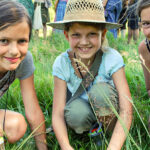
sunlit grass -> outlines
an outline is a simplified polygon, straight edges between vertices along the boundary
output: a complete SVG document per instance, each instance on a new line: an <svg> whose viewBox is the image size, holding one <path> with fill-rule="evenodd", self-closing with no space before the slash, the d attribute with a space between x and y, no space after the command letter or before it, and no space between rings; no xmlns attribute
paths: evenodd
<svg viewBox="0 0 150 150"><path fill-rule="evenodd" d="M109 33L107 37L111 47L113 47L119 51L123 57L126 65L125 67L125 71L130 89L134 105L134 116L133 121L130 132L123 149L130 150L134 150L138 149L143 150L149 150L150 140L149 135L147 131L147 122L150 111L150 100L147 95L145 86L143 73L139 59L138 53L137 51L139 42L144 38L141 34L140 38L136 44L132 41L130 45L127 44L127 38L122 39L118 38L117 40L112 38L112 37ZM29 49L32 52L36 69L34 77L35 82L35 86L40 105L43 112L45 116L47 129L51 124L51 118L53 94L53 84L52 69L52 65L55 59L58 55L64 51L69 48L69 44L64 38L63 34L52 34L46 39L48 40L43 40L43 38L36 39L33 37L30 44ZM25 116L25 113L19 86L19 82L17 79L11 86L9 91L8 104L7 108L11 110L17 111L21 113ZM85 149L93 150L97 149L95 145L91 142L87 136L80 137L73 132L74 131L69 130L69 138L73 147L77 150L87 150ZM56 150L60 149L57 141L54 135L49 133L47 136L47 140L49 149ZM28 129L24 137L20 141L15 144L6 143L6 150L11 150L12 148L16 148L21 145L30 134L30 130L28 126ZM26 150L35 150L35 143L33 138L29 137L29 139L22 145L21 149ZM1 99L0 107L5 109L6 93ZM106 134L107 141L109 141L111 134ZM101 150L107 149L105 143ZM87 142L82 142L83 139Z"/></svg>

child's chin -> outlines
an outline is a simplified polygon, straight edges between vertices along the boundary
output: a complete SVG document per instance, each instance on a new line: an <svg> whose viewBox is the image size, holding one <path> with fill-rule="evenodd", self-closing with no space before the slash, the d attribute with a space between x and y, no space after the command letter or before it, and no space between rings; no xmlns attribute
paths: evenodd
<svg viewBox="0 0 150 150"><path fill-rule="evenodd" d="M12 71L15 70L16 70L20 63L18 64L14 64L10 65L8 70Z"/></svg>

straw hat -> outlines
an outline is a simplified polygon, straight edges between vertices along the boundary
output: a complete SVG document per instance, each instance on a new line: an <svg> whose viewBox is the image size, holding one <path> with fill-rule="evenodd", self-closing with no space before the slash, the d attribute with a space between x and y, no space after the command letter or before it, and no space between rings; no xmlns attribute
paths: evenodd
<svg viewBox="0 0 150 150"><path fill-rule="evenodd" d="M106 25L106 29L118 28L122 25L116 23L106 22L104 15L104 10L103 5L101 0L69 0L67 4L63 21L59 21L51 23L48 23L48 25L52 26L54 28L63 30L65 26L65 24L70 23L76 22L80 22L95 23L104 24Z"/></svg>

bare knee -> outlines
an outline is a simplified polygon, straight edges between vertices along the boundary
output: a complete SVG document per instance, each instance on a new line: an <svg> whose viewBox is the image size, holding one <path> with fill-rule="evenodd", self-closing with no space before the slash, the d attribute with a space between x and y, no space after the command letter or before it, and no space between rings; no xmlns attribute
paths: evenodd
<svg viewBox="0 0 150 150"><path fill-rule="evenodd" d="M18 113L17 113L11 118L7 119L7 122L5 124L5 129L6 135L8 139L9 142L12 143L16 142L17 141L21 138L22 138L26 131L27 127L26 121L25 120L23 116L24 115L22 115Z"/></svg>

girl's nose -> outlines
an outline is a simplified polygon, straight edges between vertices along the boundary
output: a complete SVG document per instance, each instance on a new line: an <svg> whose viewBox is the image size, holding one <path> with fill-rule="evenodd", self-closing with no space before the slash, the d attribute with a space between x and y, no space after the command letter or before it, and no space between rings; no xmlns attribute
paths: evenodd
<svg viewBox="0 0 150 150"><path fill-rule="evenodd" d="M17 42L12 42L9 47L9 52L11 56L15 56L18 55L18 51L20 51L18 49Z"/></svg>
<svg viewBox="0 0 150 150"><path fill-rule="evenodd" d="M88 45L89 43L89 39L86 37L82 37L80 40L80 44L84 45Z"/></svg>

